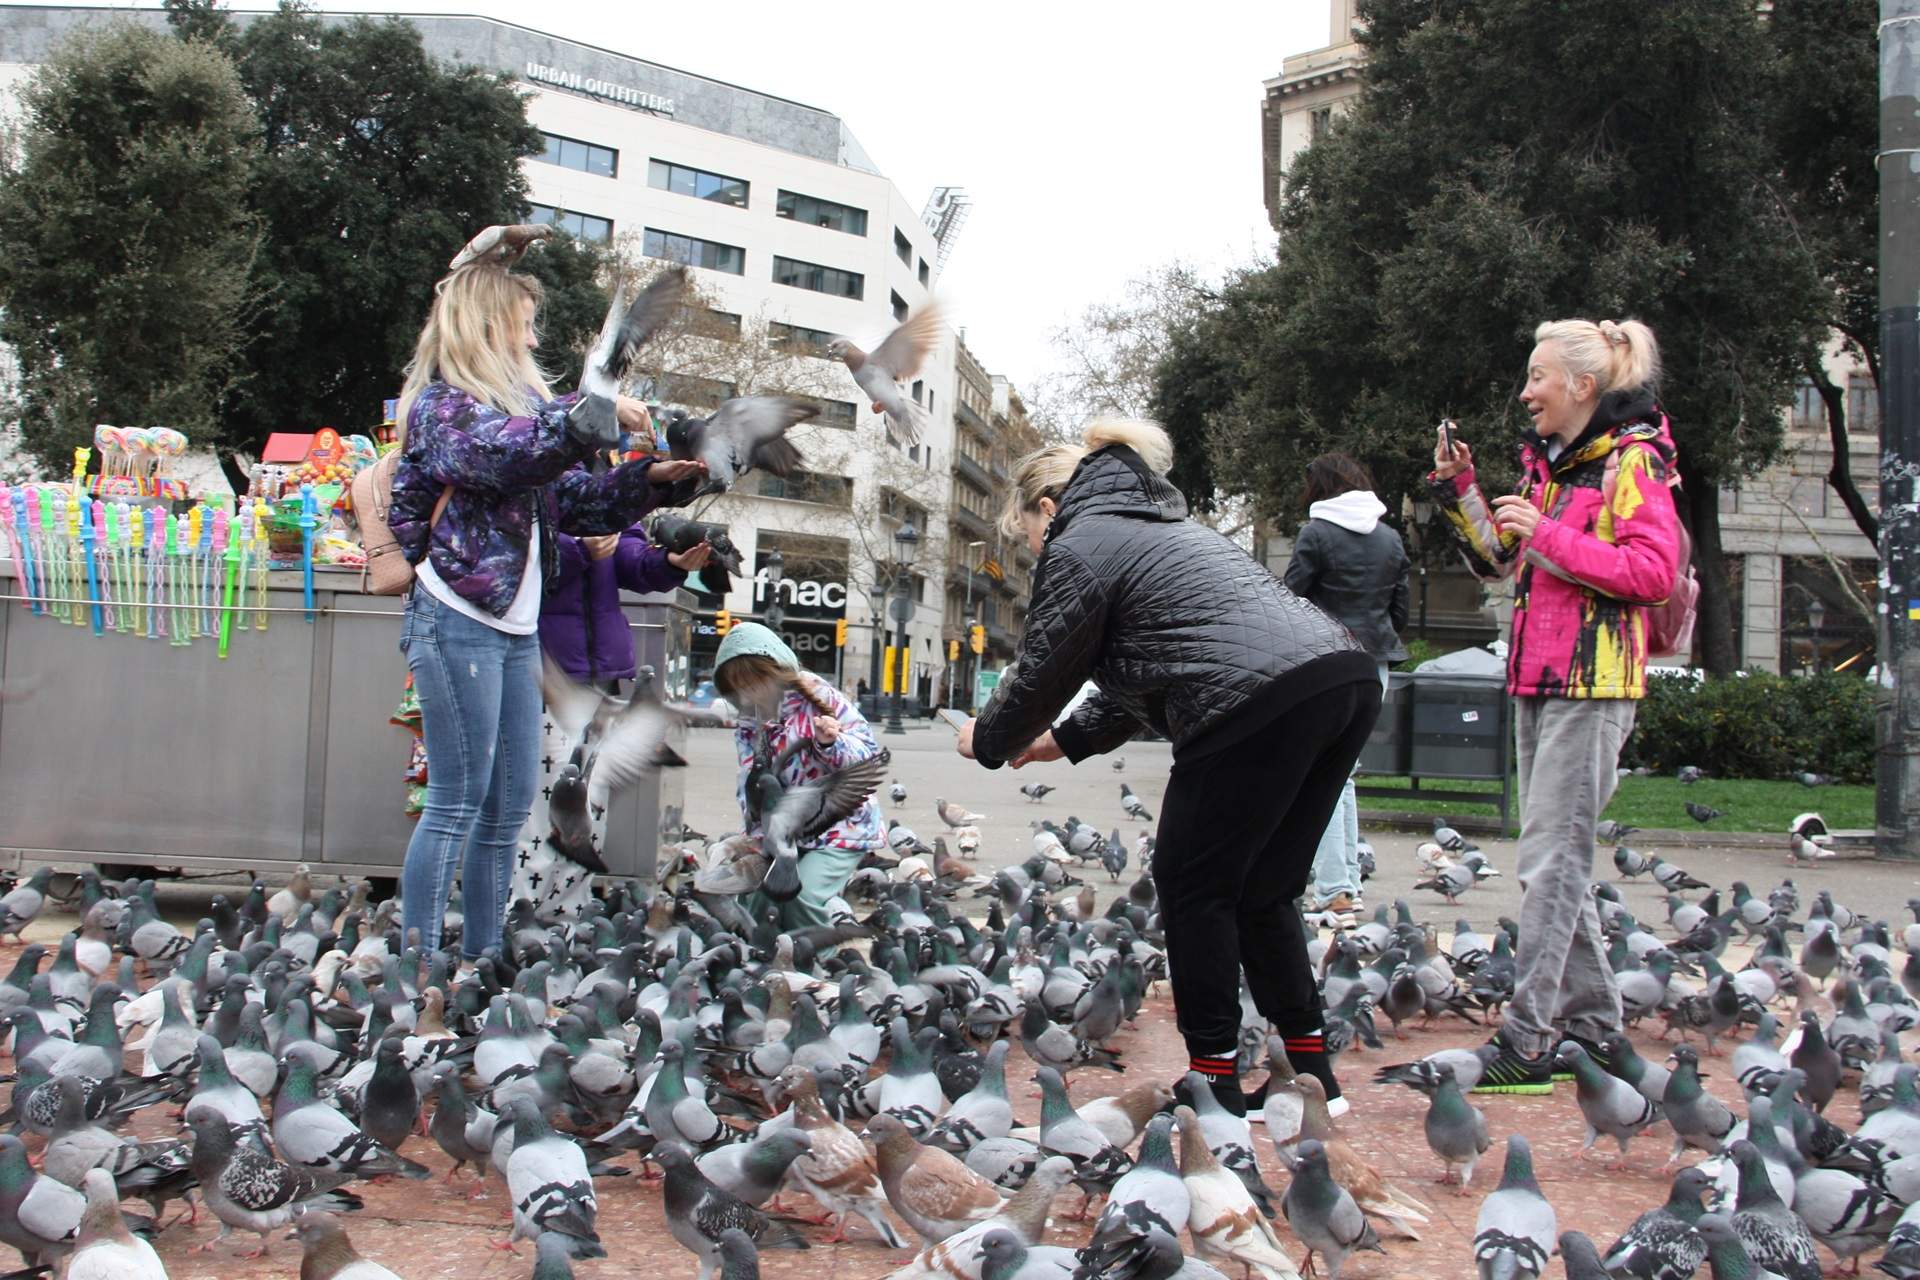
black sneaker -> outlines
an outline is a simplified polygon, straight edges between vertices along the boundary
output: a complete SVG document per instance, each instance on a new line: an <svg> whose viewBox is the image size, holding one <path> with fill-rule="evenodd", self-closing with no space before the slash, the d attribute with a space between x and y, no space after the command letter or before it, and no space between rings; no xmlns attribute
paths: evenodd
<svg viewBox="0 0 1920 1280"><path fill-rule="evenodd" d="M1600 1043L1575 1033L1564 1032L1561 1039L1561 1047L1570 1044L1577 1044L1602 1070L1611 1074L1613 1070L1613 1062L1611 1057ZM1552 1070L1552 1079L1556 1082L1574 1079L1572 1071L1556 1067Z"/></svg>
<svg viewBox="0 0 1920 1280"><path fill-rule="evenodd" d="M1550 1054L1544 1053L1532 1057L1524 1056L1508 1046L1497 1033L1490 1043L1498 1050L1496 1057L1486 1067L1472 1092L1529 1095L1550 1095L1553 1091L1553 1071Z"/></svg>
<svg viewBox="0 0 1920 1280"><path fill-rule="evenodd" d="M1330 1116L1337 1118L1347 1112L1349 1108L1331 1066L1331 1059L1324 1048L1324 1035L1317 1033L1307 1036L1291 1036L1283 1038L1284 1047L1296 1074L1311 1074L1319 1080L1325 1094Z"/></svg>

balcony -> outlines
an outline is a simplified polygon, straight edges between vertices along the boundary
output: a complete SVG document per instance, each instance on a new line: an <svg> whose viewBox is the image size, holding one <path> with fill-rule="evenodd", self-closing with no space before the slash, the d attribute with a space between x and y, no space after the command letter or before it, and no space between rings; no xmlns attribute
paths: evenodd
<svg viewBox="0 0 1920 1280"><path fill-rule="evenodd" d="M955 397L955 418L961 423L972 427L986 437L990 438L992 429L989 423L962 398Z"/></svg>
<svg viewBox="0 0 1920 1280"><path fill-rule="evenodd" d="M988 471L977 462L957 450L953 456L953 471L981 491L991 493L994 487L994 482Z"/></svg>
<svg viewBox="0 0 1920 1280"><path fill-rule="evenodd" d="M948 566L947 584L949 593L958 596L966 596L970 577L972 586L972 597L976 600L988 599L998 584L988 575L976 570L970 574L964 565L952 564Z"/></svg>
<svg viewBox="0 0 1920 1280"><path fill-rule="evenodd" d="M951 506L949 513L952 524L967 533L971 538L984 540L992 537L994 532L993 525L985 518L957 504Z"/></svg>

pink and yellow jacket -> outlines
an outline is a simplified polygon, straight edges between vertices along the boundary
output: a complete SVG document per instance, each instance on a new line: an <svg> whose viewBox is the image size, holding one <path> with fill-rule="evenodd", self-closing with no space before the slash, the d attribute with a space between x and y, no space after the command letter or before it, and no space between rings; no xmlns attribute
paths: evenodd
<svg viewBox="0 0 1920 1280"><path fill-rule="evenodd" d="M1677 513L1669 483L1676 453L1667 418L1649 396L1605 396L1588 430L1550 462L1544 441L1529 433L1521 451L1522 475L1518 492L1543 513L1531 540L1497 530L1471 467L1447 480L1428 474L1434 498L1454 528L1469 570L1486 582L1517 575L1508 664L1508 689L1513 695L1605 699L1644 697L1647 654L1645 606L1665 602L1676 580Z"/></svg>

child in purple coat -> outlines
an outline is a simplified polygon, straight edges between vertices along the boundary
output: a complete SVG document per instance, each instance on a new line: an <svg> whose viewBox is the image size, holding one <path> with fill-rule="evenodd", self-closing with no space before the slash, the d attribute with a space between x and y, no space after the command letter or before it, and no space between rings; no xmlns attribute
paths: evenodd
<svg viewBox="0 0 1920 1280"><path fill-rule="evenodd" d="M637 674L635 642L620 604L622 590L643 594L672 591L705 565L712 552L706 543L674 555L650 543L640 523L616 534L582 537L557 535L558 567L543 597L538 629L542 652L573 680L618 692ZM551 829L546 792L577 744L568 730L545 716L538 787L516 858L510 902L529 901L543 924L576 917L590 895L590 872L547 844ZM602 850L608 796L596 781L589 794L593 849Z"/></svg>

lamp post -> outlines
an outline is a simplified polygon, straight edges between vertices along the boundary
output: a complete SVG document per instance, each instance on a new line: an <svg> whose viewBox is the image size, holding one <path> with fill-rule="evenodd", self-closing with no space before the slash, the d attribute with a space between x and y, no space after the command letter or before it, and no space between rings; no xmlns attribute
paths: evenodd
<svg viewBox="0 0 1920 1280"><path fill-rule="evenodd" d="M878 719L883 687L882 675L885 617L885 600L891 585L882 583L877 564L875 582L868 596L869 607L871 612L872 646L870 668L870 689L873 700L873 718Z"/></svg>
<svg viewBox="0 0 1920 1280"><path fill-rule="evenodd" d="M782 551L776 550L769 554L764 570L765 578L763 586L766 602L762 608L762 624L779 635L784 619L784 608L780 598L780 589L784 576L784 555Z"/></svg>
<svg viewBox="0 0 1920 1280"><path fill-rule="evenodd" d="M906 623L912 607L908 595L911 585L910 572L921 536L910 521L902 524L893 536L896 551L894 584L898 594L894 606L896 647L903 655L906 651L908 643ZM885 731L889 734L903 734L905 730L902 718L905 670L894 671L895 687Z"/></svg>
<svg viewBox="0 0 1920 1280"><path fill-rule="evenodd" d="M1822 668L1822 658L1821 641L1826 610L1824 603L1818 596L1814 596L1809 603L1807 612L1810 629L1810 656L1808 666L1808 674L1817 674Z"/></svg>
<svg viewBox="0 0 1920 1280"><path fill-rule="evenodd" d="M963 643L966 656L963 660L963 667L966 677L965 706L970 715L973 710L973 690L976 683L978 656L972 652L972 632L976 623L972 601L974 577L972 550L985 547L985 541L973 541L966 544L966 598L964 618L965 637Z"/></svg>

